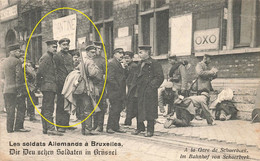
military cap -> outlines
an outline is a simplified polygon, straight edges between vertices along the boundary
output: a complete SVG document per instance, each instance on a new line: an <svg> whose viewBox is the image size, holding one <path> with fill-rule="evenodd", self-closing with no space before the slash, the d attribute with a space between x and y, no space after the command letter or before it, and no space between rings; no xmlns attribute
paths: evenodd
<svg viewBox="0 0 260 161"><path fill-rule="evenodd" d="M20 45L17 43L15 44L11 44L13 45L8 46L8 50L11 51L15 50L20 49Z"/></svg>
<svg viewBox="0 0 260 161"><path fill-rule="evenodd" d="M151 50L152 47L149 45L140 45L138 48L141 50Z"/></svg>
<svg viewBox="0 0 260 161"><path fill-rule="evenodd" d="M103 42L98 41L94 41L93 44L97 46L103 46L102 43Z"/></svg>
<svg viewBox="0 0 260 161"><path fill-rule="evenodd" d="M127 55L132 58L134 57L134 53L130 51L126 51L125 50L124 55Z"/></svg>
<svg viewBox="0 0 260 161"><path fill-rule="evenodd" d="M201 95L203 95L209 98L210 96L209 97L209 93L205 92L202 92Z"/></svg>
<svg viewBox="0 0 260 161"><path fill-rule="evenodd" d="M168 55L168 59L172 59L177 60L177 56L175 55Z"/></svg>
<svg viewBox="0 0 260 161"><path fill-rule="evenodd" d="M114 49L113 53L116 54L114 53L120 52L124 52L123 49L124 48L116 48L117 49Z"/></svg>
<svg viewBox="0 0 260 161"><path fill-rule="evenodd" d="M59 44L63 44L61 43L66 42L69 44L70 43L70 39L66 38L63 38L59 40Z"/></svg>
<svg viewBox="0 0 260 161"><path fill-rule="evenodd" d="M52 44L57 45L57 40L48 40L44 42L49 46L50 45L54 45Z"/></svg>
<svg viewBox="0 0 260 161"><path fill-rule="evenodd" d="M96 47L93 45L88 45L85 49L86 51L93 50L93 49L96 50Z"/></svg>
<svg viewBox="0 0 260 161"><path fill-rule="evenodd" d="M164 84L165 88L172 88L173 87L173 83L169 81Z"/></svg>

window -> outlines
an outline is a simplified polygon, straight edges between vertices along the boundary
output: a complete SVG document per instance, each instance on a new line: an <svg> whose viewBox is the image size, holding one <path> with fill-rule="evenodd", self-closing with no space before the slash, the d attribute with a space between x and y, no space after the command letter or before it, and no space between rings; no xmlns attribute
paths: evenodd
<svg viewBox="0 0 260 161"><path fill-rule="evenodd" d="M220 27L220 12L221 14L220 10L213 10L206 12L198 13L194 15L195 23L195 30L205 30L209 29L218 28Z"/></svg>
<svg viewBox="0 0 260 161"><path fill-rule="evenodd" d="M167 54L168 53L169 39L169 14L168 5L167 7L166 5L166 1L153 0L147 1L149 0L141 0L141 3L140 10L146 12L140 13L141 17L141 38L140 36L141 41L144 45L148 45L152 46L152 54L155 55ZM161 7L154 10L148 10L155 6L153 5L155 4L159 7ZM160 6L166 6L166 7L167 8L163 8Z"/></svg>
<svg viewBox="0 0 260 161"><path fill-rule="evenodd" d="M27 52L27 56L32 62L36 64L42 55L42 44L41 27L41 23L40 23L35 30L30 41L30 43ZM38 22L41 18L41 8L36 8L27 12L23 13L22 17L23 17L24 22L27 22L24 24L27 29L27 40L28 40L31 33Z"/></svg>
<svg viewBox="0 0 260 161"><path fill-rule="evenodd" d="M193 14L194 22L193 31L194 29L193 36L193 47L192 47L194 51L200 51L217 50L222 49L222 46L225 45L226 41L226 33L222 33L223 26L225 25L223 18L223 9L216 9L214 10L209 10L198 12Z"/></svg>
<svg viewBox="0 0 260 161"><path fill-rule="evenodd" d="M254 0L235 0L233 4L233 14L234 32L234 43L236 47L238 47L249 46L252 39L252 21L254 17L253 12L255 6L254 5Z"/></svg>
<svg viewBox="0 0 260 161"><path fill-rule="evenodd" d="M114 44L113 39L113 1L111 0L93 0L92 2L94 7L93 12L95 24L99 31L101 35L105 45L107 57L110 58L110 53L112 53ZM101 41L98 33L94 27L93 26L94 37L94 41Z"/></svg>

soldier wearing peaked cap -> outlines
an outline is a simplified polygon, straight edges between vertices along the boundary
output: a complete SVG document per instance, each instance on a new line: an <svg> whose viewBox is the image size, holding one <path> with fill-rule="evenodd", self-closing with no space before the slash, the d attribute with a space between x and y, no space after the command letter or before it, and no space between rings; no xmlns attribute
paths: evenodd
<svg viewBox="0 0 260 161"><path fill-rule="evenodd" d="M66 43L70 44L70 39L66 38L63 38L59 40L59 45L60 45L65 42Z"/></svg>
<svg viewBox="0 0 260 161"><path fill-rule="evenodd" d="M3 64L3 71L2 75L4 79L4 90L3 92L6 105L7 115L7 133L11 133L15 131L22 132L27 132L31 131L29 130L24 129L24 119L26 108L25 106L17 106L19 103L17 98L21 95L22 90L24 90L23 86L24 84L22 65L21 61L19 59L21 56L20 46L19 44L15 44L8 47L10 53L9 57L4 60Z"/></svg>
<svg viewBox="0 0 260 161"><path fill-rule="evenodd" d="M147 132L145 136L149 137L153 136L154 130L155 119L159 118L158 117L158 89L162 83L164 79L164 77L162 67L156 60L152 59L150 55L151 53L151 46L145 45L141 45L143 46L139 46L139 55L142 61L138 64L136 78L134 78L135 83L132 87L132 89L135 89L135 93L138 99L137 126L137 130L133 133L132 134L136 135L140 133L141 131L145 131L144 121L147 121Z"/></svg>
<svg viewBox="0 0 260 161"><path fill-rule="evenodd" d="M53 123L54 101L57 90L57 71L56 64L53 58L57 51L57 41L55 40L48 40L50 41L46 41L47 47L47 53L43 54L39 61L39 68L37 72L36 79L36 84L38 88L40 88L41 91L43 95L41 114L48 120ZM54 130L55 126L49 123L44 119L42 117L43 133L43 134L60 135L64 135Z"/></svg>
<svg viewBox="0 0 260 161"><path fill-rule="evenodd" d="M64 98L62 94L61 94L66 78L71 71L73 71L74 68L72 55L69 52L69 47L70 41L68 38L64 38L60 40L59 39L60 52L54 55L54 59L57 67L57 74L58 78L57 85L57 99L56 118L56 124L64 126L69 126L69 123L70 117L69 113L64 110ZM67 131L66 130L65 128L57 127L58 131L63 132ZM67 129L75 129L75 127L70 127Z"/></svg>
<svg viewBox="0 0 260 161"><path fill-rule="evenodd" d="M119 124L120 116L121 111L124 109L124 105L126 96L126 71L122 66L121 61L123 60L124 52L122 48L116 48L113 52L113 58L108 63L108 67L107 88L107 92L111 107L109 111L109 115L107 125L107 133L112 133L117 132L124 133L125 131L121 129L120 128Z"/></svg>
<svg viewBox="0 0 260 161"><path fill-rule="evenodd" d="M106 66L106 61L104 57L103 56L103 44L100 42L95 41L94 44L96 47L96 55L93 59L94 63L97 65L100 70L100 78L102 79L94 79L93 81L95 85L96 85L99 90L99 95L97 99L98 100L101 95L103 88L105 78ZM106 93L104 92L101 100L99 104L99 106L101 111L97 113L94 116L94 125L93 129L94 129L97 131L102 132L103 130L104 121L104 117L106 110L105 102L106 100Z"/></svg>

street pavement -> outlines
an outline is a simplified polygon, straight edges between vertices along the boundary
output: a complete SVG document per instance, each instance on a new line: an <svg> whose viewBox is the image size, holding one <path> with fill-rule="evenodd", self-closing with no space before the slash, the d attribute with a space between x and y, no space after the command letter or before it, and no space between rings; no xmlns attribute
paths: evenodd
<svg viewBox="0 0 260 161"><path fill-rule="evenodd" d="M224 159L224 156L233 155L240 155L248 158L242 160L260 160L259 151L258 147L254 146L249 146L245 144L237 144L236 141L245 139L242 132L239 139L236 133L237 131L230 133L226 136L226 132L232 132L231 128L246 128L244 129L248 134L255 133L250 131L252 127L260 124L249 124L242 121L217 122L217 125L213 126L206 126L206 122L202 121L198 121L192 122L193 127L181 128L175 128L174 126L169 129L164 129L162 123L165 119L164 117L160 116L155 127L155 136L150 138L145 138L143 132L137 136L131 135L131 133L135 127L135 119L132 126L121 126L128 131L124 134L117 133L113 134L101 133L99 135L89 136L83 136L80 132L81 125L78 125L76 130L73 131L67 130L64 136L52 136L42 134L42 126L40 121L30 122L27 117L25 123L25 127L32 130L28 133L17 133L17 132L9 134L6 131L6 114L0 114L1 127L0 136L1 136L0 145L0 160L6 161L41 160L82 160L95 160L100 161L104 160L133 161L154 161L152 160L160 161L191 160L195 161L200 160L239 160L237 159ZM81 143L83 146L69 146L49 145L49 141L53 144L66 143ZM112 154L116 153L116 155L96 155L108 150ZM236 149L240 151L239 153L227 151L229 149ZM234 135L235 139L232 142L227 140ZM123 123L124 119L124 114L123 112L120 122ZM92 142L101 143L93 147ZM34 146L37 142L40 146ZM71 121L71 124L75 124L76 122ZM45 146L39 144L44 142ZM119 146L115 146L115 144L122 144ZM219 150L216 151L212 150L215 148ZM40 120L40 115L36 116ZM107 114L106 116L105 124L107 120ZM227 124L231 126L223 126ZM220 158L216 159L215 156ZM250 129L247 127L250 125Z"/></svg>

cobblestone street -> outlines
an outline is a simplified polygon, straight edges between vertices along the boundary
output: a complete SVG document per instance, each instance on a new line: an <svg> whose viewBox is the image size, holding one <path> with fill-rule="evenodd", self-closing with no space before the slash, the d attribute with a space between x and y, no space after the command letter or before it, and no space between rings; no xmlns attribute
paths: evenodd
<svg viewBox="0 0 260 161"><path fill-rule="evenodd" d="M98 135L90 136L83 136L80 132L80 124L75 131L71 131L67 130L64 136L53 136L43 135L40 121L34 122L30 122L27 117L24 126L32 131L28 133L15 133L7 134L5 127L6 115L1 113L1 160L5 161L14 160L44 160L48 157L48 160L108 160L127 160L131 161L154 160L215 160L214 156L221 157L216 160L233 160L231 159L223 159L224 156L240 154L238 155L251 158L243 160L260 160L258 147L241 145L233 143L228 143L224 141L220 142L217 140L201 139L194 137L187 137L188 134L195 133L195 129L194 127L186 128L173 128L168 131L179 130L177 134L172 133L158 132L160 124L157 125L155 136L151 138L147 138L143 137L144 132L137 136L134 136L130 134L133 130L134 125L124 129L128 129L126 134L112 134L102 133ZM230 149L238 149L240 153L229 152ZM202 135L203 132L199 132L198 128L196 133ZM101 155L105 153L109 153L112 155ZM72 143L76 144L73 146L68 146ZM40 119L39 114L36 118ZM65 143L68 145L59 145ZM219 150L215 151L214 152L214 148Z"/></svg>

